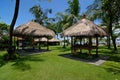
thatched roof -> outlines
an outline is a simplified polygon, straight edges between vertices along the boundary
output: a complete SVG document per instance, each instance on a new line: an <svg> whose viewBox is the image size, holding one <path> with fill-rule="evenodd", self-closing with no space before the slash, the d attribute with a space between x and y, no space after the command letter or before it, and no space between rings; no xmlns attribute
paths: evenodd
<svg viewBox="0 0 120 80"><path fill-rule="evenodd" d="M79 22L75 24L67 29L63 31L62 36L77 36L88 37L92 36L91 37L99 36L103 37L101 36L106 36L107 34L104 30L95 24L91 21L85 18L83 19Z"/></svg>
<svg viewBox="0 0 120 80"><path fill-rule="evenodd" d="M25 35L29 36L27 35L32 36L38 37L45 36L53 36L51 37L55 36L55 33L51 30L45 27L44 27L41 25L35 22L31 21L27 23L19 26L13 31L13 35L18 36L25 36Z"/></svg>
<svg viewBox="0 0 120 80"><path fill-rule="evenodd" d="M49 42L60 42L60 40L59 39L54 37L55 38L50 39Z"/></svg>

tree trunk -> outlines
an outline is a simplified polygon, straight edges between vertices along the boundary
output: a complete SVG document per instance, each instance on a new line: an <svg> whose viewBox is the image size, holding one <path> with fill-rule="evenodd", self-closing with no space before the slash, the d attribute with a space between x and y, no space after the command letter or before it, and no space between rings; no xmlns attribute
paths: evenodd
<svg viewBox="0 0 120 80"><path fill-rule="evenodd" d="M111 46L110 36L110 34L107 38L107 45L109 50L111 48L110 44Z"/></svg>
<svg viewBox="0 0 120 80"><path fill-rule="evenodd" d="M110 21L109 28L109 32L112 40L113 48L114 46L114 51L118 50L117 49L115 39L113 36L112 27L113 17L114 16L110 15Z"/></svg>
<svg viewBox="0 0 120 80"><path fill-rule="evenodd" d="M12 47L12 37L14 26L16 22L18 16L19 6L20 0L16 0L16 2L14 14L10 27L9 40L9 49L8 50L9 58L11 58L11 57L14 52L13 48Z"/></svg>
<svg viewBox="0 0 120 80"><path fill-rule="evenodd" d="M65 36L64 39L64 43L63 48L67 47L65 45Z"/></svg>
<svg viewBox="0 0 120 80"><path fill-rule="evenodd" d="M113 48L114 46L114 51L117 51L116 43L116 39L112 36L111 39L112 37Z"/></svg>

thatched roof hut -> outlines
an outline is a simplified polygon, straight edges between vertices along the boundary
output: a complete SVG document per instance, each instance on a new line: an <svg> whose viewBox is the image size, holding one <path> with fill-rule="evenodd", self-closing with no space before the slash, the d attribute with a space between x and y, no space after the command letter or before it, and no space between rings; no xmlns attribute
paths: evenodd
<svg viewBox="0 0 120 80"><path fill-rule="evenodd" d="M82 49L88 49L89 50L89 54L91 54L91 50L94 49L96 49L96 55L98 55L98 37L102 37L107 36L107 33L101 28L95 24L91 21L85 18L81 19L83 20L79 20L81 21L77 23L67 29L63 31L62 35L63 37L68 36L72 37L71 38L71 52L76 55L76 52L79 48L80 50L80 54L82 51ZM82 40L83 38L87 38L89 40L88 43L82 44ZM92 39L93 37L96 38L96 45L94 45L96 46L92 45ZM79 40L77 40L81 42L78 44L76 39L80 39Z"/></svg>
<svg viewBox="0 0 120 80"><path fill-rule="evenodd" d="M47 42L49 40L45 37L40 38L34 39L35 42Z"/></svg>
<svg viewBox="0 0 120 80"><path fill-rule="evenodd" d="M63 31L62 36L75 36L88 37L89 36L90 37L99 36L103 37L101 36L106 36L107 34L104 30L95 24L91 21L85 18L84 17L81 21L75 24L67 29Z"/></svg>
<svg viewBox="0 0 120 80"><path fill-rule="evenodd" d="M28 36L40 37L44 36L45 37L46 36L50 36L54 37L55 35L55 33L51 30L45 27L44 27L41 25L35 22L31 21L27 23L19 26L13 31L13 35L16 36L26 36L30 35Z"/></svg>
<svg viewBox="0 0 120 80"><path fill-rule="evenodd" d="M50 39L49 42L60 42L60 40L59 39L54 37L55 38Z"/></svg>

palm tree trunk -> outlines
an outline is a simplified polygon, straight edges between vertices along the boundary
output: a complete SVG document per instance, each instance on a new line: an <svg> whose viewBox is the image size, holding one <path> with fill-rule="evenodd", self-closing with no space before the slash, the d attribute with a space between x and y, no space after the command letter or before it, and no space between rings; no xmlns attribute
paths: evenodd
<svg viewBox="0 0 120 80"><path fill-rule="evenodd" d="M109 30L111 37L114 49L115 52L117 49L115 39L113 36L112 27L113 17L114 16L110 15L110 24L109 25L110 29Z"/></svg>
<svg viewBox="0 0 120 80"><path fill-rule="evenodd" d="M8 50L9 58L11 58L11 55L14 53L12 47L12 37L14 26L16 22L18 16L19 6L20 0L16 0L16 2L14 14L10 27L9 40L9 49Z"/></svg>
<svg viewBox="0 0 120 80"><path fill-rule="evenodd" d="M110 44L111 46L110 36L110 34L107 38L107 45L109 50L111 48Z"/></svg>

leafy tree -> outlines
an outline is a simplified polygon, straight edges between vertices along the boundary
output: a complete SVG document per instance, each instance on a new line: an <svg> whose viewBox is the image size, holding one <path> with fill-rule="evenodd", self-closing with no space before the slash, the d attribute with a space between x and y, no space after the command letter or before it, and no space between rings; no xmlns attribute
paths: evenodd
<svg viewBox="0 0 120 80"><path fill-rule="evenodd" d="M68 0L69 7L64 11L67 13L59 13L61 12L57 13L56 17L57 15L56 19L57 17L57 22L58 20L57 24L58 28L57 26L57 32L59 32L59 33L66 29L67 28L71 26L78 21L79 11L80 11L79 0ZM63 47L65 47L65 42L64 45ZM65 41L65 38L64 39Z"/></svg>
<svg viewBox="0 0 120 80"><path fill-rule="evenodd" d="M0 34L1 36L5 34L4 33L8 34L9 29L9 25L8 25L5 23L0 22Z"/></svg>

